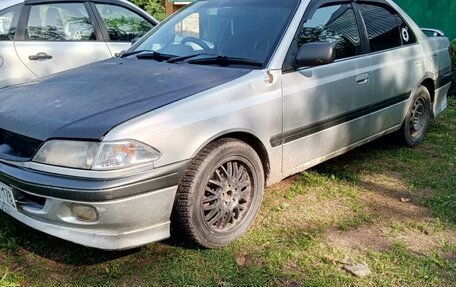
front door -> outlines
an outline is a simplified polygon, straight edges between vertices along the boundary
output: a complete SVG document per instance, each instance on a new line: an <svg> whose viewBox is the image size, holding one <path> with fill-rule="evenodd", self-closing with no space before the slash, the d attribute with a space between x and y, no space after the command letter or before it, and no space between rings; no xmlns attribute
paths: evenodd
<svg viewBox="0 0 456 287"><path fill-rule="evenodd" d="M341 151L347 147L368 137L370 122L370 107L372 99L372 88L370 62L362 42L358 26L358 19L351 4L337 3L318 8L312 15L306 15L307 20L301 25L296 38L290 51L297 51L298 47L308 42L331 42L336 44L336 62L324 66L312 67L284 71L283 80L283 90L284 132L279 142L277 138L273 142L283 144L283 169L285 174L321 162L330 154Z"/></svg>
<svg viewBox="0 0 456 287"><path fill-rule="evenodd" d="M61 3L45 3L26 6L28 17L23 33L25 38L15 42L16 51L22 62L38 77L43 77L58 72L66 70L111 57L109 50L105 42L98 39L94 24L85 4L81 2L65 2Z"/></svg>

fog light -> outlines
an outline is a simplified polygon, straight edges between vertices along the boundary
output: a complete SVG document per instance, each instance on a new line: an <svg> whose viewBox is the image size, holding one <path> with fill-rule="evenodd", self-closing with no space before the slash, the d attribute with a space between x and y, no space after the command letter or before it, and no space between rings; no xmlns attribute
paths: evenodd
<svg viewBox="0 0 456 287"><path fill-rule="evenodd" d="M73 216L77 219L81 221L88 222L94 222L98 221L98 214L97 210L93 207L92 206L76 204L71 204L71 209Z"/></svg>

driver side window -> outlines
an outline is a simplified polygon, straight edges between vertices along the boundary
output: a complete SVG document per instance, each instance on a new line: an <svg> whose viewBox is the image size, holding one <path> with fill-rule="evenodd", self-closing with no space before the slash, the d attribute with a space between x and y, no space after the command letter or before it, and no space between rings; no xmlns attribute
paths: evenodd
<svg viewBox="0 0 456 287"><path fill-rule="evenodd" d="M340 5L335 5L320 7L311 18L304 23L297 36L297 41L299 46L309 43L316 42L325 42L334 43L336 47L336 59L340 59L352 57L359 55L362 53L360 37L355 14L350 4L342 4Z"/></svg>
<svg viewBox="0 0 456 287"><path fill-rule="evenodd" d="M95 31L85 6L83 3L51 3L49 4L33 5L31 8L27 26L26 27L26 37L28 40L47 41L96 41L96 36Z"/></svg>

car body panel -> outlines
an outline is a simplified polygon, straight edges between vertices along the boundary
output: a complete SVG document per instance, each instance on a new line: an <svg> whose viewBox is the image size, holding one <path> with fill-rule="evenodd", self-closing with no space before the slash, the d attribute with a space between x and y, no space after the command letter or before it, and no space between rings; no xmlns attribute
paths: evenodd
<svg viewBox="0 0 456 287"><path fill-rule="evenodd" d="M332 64L286 73L283 77L283 85L284 127L281 144L284 144L283 167L284 171L294 168L302 164L368 137L369 131L370 116L368 112L355 119L349 120L350 114L368 108L372 101L372 80L362 84L357 84L357 78L361 76L371 77L370 62L368 57L357 57ZM346 123L340 125L341 120ZM318 144L322 142L326 143L324 145Z"/></svg>
<svg viewBox="0 0 456 287"><path fill-rule="evenodd" d="M79 42L65 42L43 41L15 41L16 52L20 59L39 79L47 76L53 74L85 65L101 60L110 58L111 54L105 42L97 41ZM30 57L40 53L45 53L53 58L51 59L31 60Z"/></svg>
<svg viewBox="0 0 456 287"><path fill-rule="evenodd" d="M376 112L372 115L372 121L370 131L371 135L376 134L382 131L402 123L408 108L408 101L414 91L420 84L422 77L425 73L424 59L422 47L418 44L394 49L380 53L375 53L370 55L372 65L373 95L373 105L386 101L390 101L391 106Z"/></svg>
<svg viewBox="0 0 456 287"><path fill-rule="evenodd" d="M6 41L4 42L0 42L0 88L14 85L22 83L25 81L30 81L36 79L36 75L31 71L22 63L17 54L13 41Z"/></svg>

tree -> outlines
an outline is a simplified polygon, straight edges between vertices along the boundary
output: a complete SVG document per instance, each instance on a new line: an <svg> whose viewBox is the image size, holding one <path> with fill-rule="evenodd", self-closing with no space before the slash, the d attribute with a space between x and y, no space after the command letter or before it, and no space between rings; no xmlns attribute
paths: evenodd
<svg viewBox="0 0 456 287"><path fill-rule="evenodd" d="M166 18L166 12L165 8L160 0L129 0L146 11L154 17L159 21L161 21Z"/></svg>

